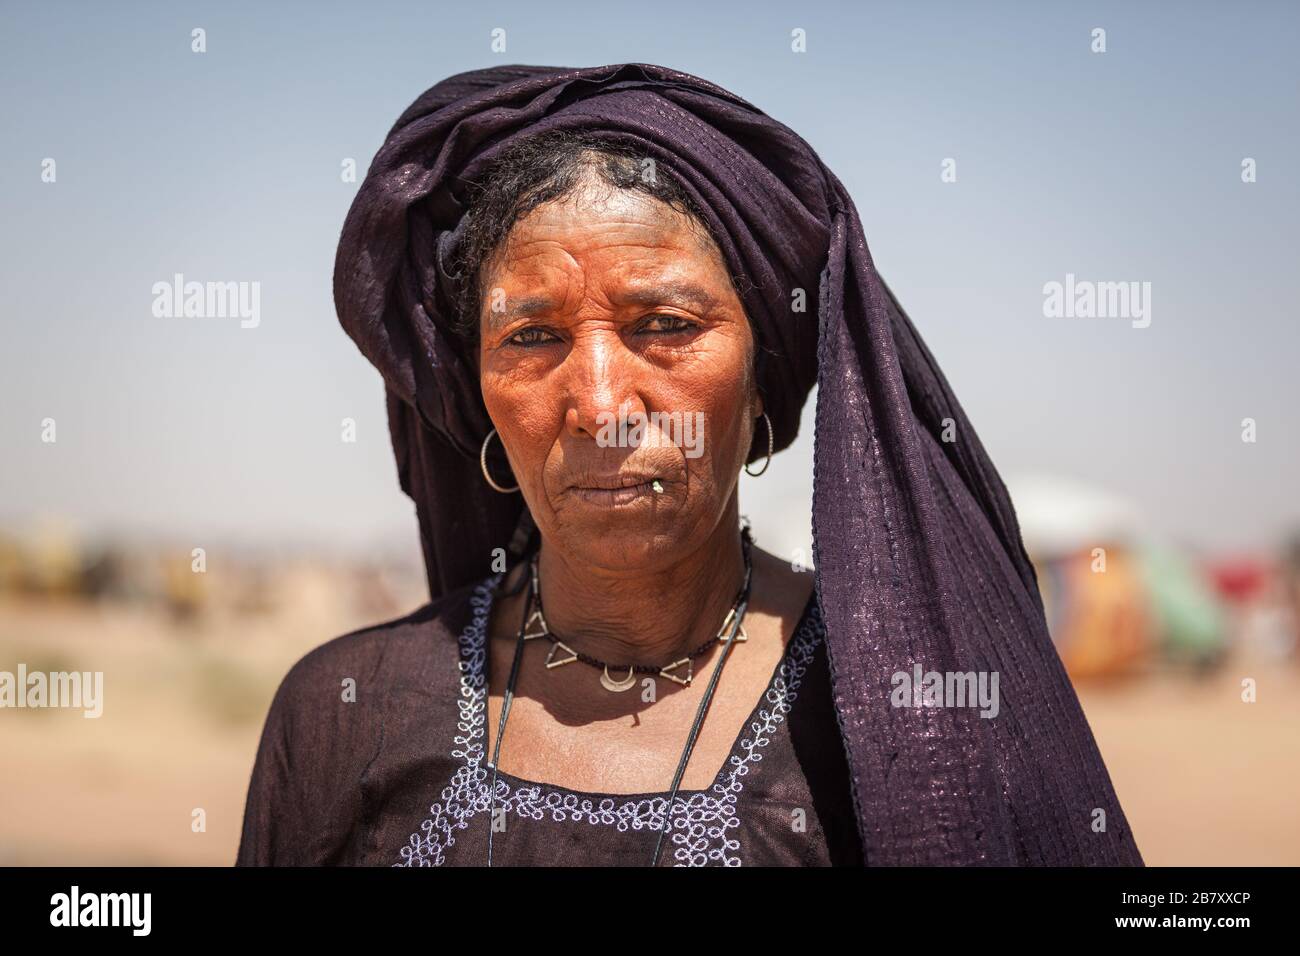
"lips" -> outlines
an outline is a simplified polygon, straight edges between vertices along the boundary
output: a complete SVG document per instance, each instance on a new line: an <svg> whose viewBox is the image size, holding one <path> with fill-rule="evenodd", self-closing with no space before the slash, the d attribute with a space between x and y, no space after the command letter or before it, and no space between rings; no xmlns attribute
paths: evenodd
<svg viewBox="0 0 1300 956"><path fill-rule="evenodd" d="M662 491L656 492L653 486L657 481L661 490L667 482L661 475L648 472L610 474L586 474L576 479L567 490L569 495L588 504L606 507L624 505L662 497Z"/></svg>
<svg viewBox="0 0 1300 956"><path fill-rule="evenodd" d="M569 487L575 490L614 490L630 488L644 485L648 486L655 480L663 480L661 476L647 472L640 473L603 475L584 475L573 481Z"/></svg>

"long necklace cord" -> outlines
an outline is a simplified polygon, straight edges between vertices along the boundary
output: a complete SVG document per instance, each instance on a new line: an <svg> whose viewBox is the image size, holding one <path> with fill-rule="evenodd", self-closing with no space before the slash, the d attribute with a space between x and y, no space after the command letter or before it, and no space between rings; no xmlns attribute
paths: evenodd
<svg viewBox="0 0 1300 956"><path fill-rule="evenodd" d="M497 772L499 755L509 710L513 699L516 681L521 662L524 645L524 635L533 597L531 587L524 602L523 615L519 631L511 669L503 699L497 735L490 764L492 771L489 806L487 852L487 866L491 868L493 846L495 798L498 777ZM484 686L485 701L490 689Z"/></svg>
<svg viewBox="0 0 1300 956"><path fill-rule="evenodd" d="M746 569L741 595L723 653L711 676L709 684L699 706L675 774L664 812L664 824L659 830L650 866L657 866L661 854L664 837L671 829L671 819L677 794L692 751L727 659L735 643L734 639L747 610L752 574L749 537L746 532L742 538Z"/></svg>
<svg viewBox="0 0 1300 956"><path fill-rule="evenodd" d="M742 547L745 564L745 576L723 653L711 676L709 684L699 706L676 771L664 814L664 824L659 830L650 866L657 866L661 854L664 835L669 832L673 807L687 764L726 662L733 646L747 609L752 579L751 540L747 523L742 529ZM527 624L535 597L540 604L540 590L531 587L524 603L523 616L519 630L511 670L504 693L497 735L490 764L492 771L490 787L487 851L487 867L492 866L495 802L499 756L507 719L522 658Z"/></svg>

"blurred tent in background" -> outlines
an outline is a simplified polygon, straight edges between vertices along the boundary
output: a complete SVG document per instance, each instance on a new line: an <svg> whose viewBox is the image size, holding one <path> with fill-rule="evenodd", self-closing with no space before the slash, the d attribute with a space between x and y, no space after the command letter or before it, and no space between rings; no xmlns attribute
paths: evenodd
<svg viewBox="0 0 1300 956"><path fill-rule="evenodd" d="M1271 659L1295 658L1300 636L1300 538L1293 537L1276 560L1252 555L1220 556L1207 564L1207 569L1217 591L1229 610L1229 627L1232 643Z"/></svg>
<svg viewBox="0 0 1300 956"><path fill-rule="evenodd" d="M1226 652L1228 636L1223 605L1212 582L1192 559L1152 533L1136 507L1127 500L1079 482L1051 476L1025 476L1008 482L1026 547L1037 570L1050 632L1069 674L1076 679L1118 677L1162 665L1186 665L1198 670L1213 667Z"/></svg>
<svg viewBox="0 0 1300 956"><path fill-rule="evenodd" d="M1164 656L1169 663L1188 665L1196 669L1205 669L1220 663L1229 646L1225 610L1206 575L1186 556L1168 545L1147 541L1140 547L1140 557L1149 600L1154 610Z"/></svg>

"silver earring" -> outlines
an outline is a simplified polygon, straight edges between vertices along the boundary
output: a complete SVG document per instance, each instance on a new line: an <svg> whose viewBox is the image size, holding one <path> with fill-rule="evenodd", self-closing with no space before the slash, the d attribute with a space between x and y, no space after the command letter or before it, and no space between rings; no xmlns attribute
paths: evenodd
<svg viewBox="0 0 1300 956"><path fill-rule="evenodd" d="M482 472L488 484L496 491L502 493L510 493L520 490L518 485L508 488L501 486L493 479L489 473L487 465L487 451L488 445L492 437L497 434L497 430L493 428L486 437L482 446L480 456L480 464Z"/></svg>
<svg viewBox="0 0 1300 956"><path fill-rule="evenodd" d="M744 467L745 472L754 477L762 475L766 471L770 464L774 449L774 435L772 425L768 415L765 411L761 417L766 422L768 435L768 446L767 457L763 466L758 472L750 472L748 463Z"/></svg>

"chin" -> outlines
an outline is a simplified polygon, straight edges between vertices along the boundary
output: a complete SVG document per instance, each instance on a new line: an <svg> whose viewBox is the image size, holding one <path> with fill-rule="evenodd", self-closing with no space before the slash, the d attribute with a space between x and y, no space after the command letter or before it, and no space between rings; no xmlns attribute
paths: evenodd
<svg viewBox="0 0 1300 956"><path fill-rule="evenodd" d="M651 569L677 561L689 547L693 525L677 512L667 513L662 509L631 507L570 507L565 509L556 527L542 533L561 550L591 566L611 571Z"/></svg>

